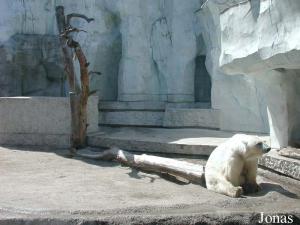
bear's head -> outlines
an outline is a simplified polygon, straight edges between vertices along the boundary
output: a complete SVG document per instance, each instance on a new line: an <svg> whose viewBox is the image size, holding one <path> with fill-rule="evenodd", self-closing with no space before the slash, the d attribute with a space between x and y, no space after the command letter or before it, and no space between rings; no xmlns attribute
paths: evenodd
<svg viewBox="0 0 300 225"><path fill-rule="evenodd" d="M271 147L266 144L260 137L252 135L238 134L233 136L236 138L234 139L241 141L244 146L243 151L244 152L243 155L246 159L252 159L261 157L264 154L270 151L271 149Z"/></svg>

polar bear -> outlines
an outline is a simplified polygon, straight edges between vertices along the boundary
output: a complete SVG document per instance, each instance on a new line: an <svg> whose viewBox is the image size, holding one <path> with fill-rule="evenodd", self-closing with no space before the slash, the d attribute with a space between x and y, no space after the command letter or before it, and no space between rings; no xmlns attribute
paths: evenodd
<svg viewBox="0 0 300 225"><path fill-rule="evenodd" d="M224 194L231 197L239 197L244 193L251 193L259 191L260 188L256 181L258 162L258 158L271 149L268 145L267 145L257 136L242 134L236 134L226 142L221 144L212 152L207 162L205 169L205 175L206 185L208 189L218 193Z"/></svg>

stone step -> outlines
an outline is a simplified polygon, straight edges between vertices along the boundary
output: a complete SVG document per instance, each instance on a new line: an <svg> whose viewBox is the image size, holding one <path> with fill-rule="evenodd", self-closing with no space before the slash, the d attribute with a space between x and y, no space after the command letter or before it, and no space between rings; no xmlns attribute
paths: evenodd
<svg viewBox="0 0 300 225"><path fill-rule="evenodd" d="M259 160L259 164L267 168L296 179L300 180L300 161L299 159L295 159L282 156L278 154L278 150L271 150L268 154L265 155Z"/></svg>
<svg viewBox="0 0 300 225"><path fill-rule="evenodd" d="M118 126L142 126L161 127L163 123L163 118L165 107L165 103L161 102L121 102L103 101L99 103L99 125Z"/></svg>
<svg viewBox="0 0 300 225"><path fill-rule="evenodd" d="M103 101L99 103L99 125L116 126L133 126L156 127L190 127L219 128L219 114L218 110L208 109L210 107L210 103L174 103L152 102L109 102L111 101L103 102Z"/></svg>
<svg viewBox="0 0 300 225"><path fill-rule="evenodd" d="M167 108L165 112L164 117L163 126L166 127L198 127L213 128L218 129L220 126L220 121L219 110L211 109L201 109L193 108L195 109L187 108Z"/></svg>
<svg viewBox="0 0 300 225"><path fill-rule="evenodd" d="M156 102L131 102L111 101L100 101L99 104L99 111L124 111L122 110L129 111L165 111L166 108L211 108L211 104L208 102L183 103L176 103Z"/></svg>
<svg viewBox="0 0 300 225"><path fill-rule="evenodd" d="M88 144L93 147L108 147L117 146L125 150L145 152L170 153L209 156L213 149L217 146L232 136L234 133L215 130L199 129L178 129L156 128L135 128L123 127L119 128L101 127L101 131L88 136ZM269 137L263 137L267 139Z"/></svg>
<svg viewBox="0 0 300 225"><path fill-rule="evenodd" d="M163 102L134 102L106 101L100 101L99 104L99 111L164 111L165 109L165 105L167 105Z"/></svg>
<svg viewBox="0 0 300 225"><path fill-rule="evenodd" d="M132 126L161 127L163 124L163 120L164 112L146 111L100 111L99 114L99 124L101 125L118 126Z"/></svg>

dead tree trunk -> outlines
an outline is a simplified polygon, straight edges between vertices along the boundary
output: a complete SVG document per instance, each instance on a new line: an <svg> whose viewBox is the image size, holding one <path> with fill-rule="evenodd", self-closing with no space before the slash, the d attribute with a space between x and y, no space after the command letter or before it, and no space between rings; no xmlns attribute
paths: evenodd
<svg viewBox="0 0 300 225"><path fill-rule="evenodd" d="M80 148L86 145L87 117L87 105L89 94L89 80L88 63L79 43L72 38L70 34L73 32L77 32L81 31L71 26L70 21L73 17L78 17L84 19L88 22L94 21L92 19L80 14L73 13L65 16L63 6L56 6L56 13L57 25L60 36L60 41L64 58L65 70L68 78L69 86L70 92L69 90L71 113L71 148ZM79 62L80 68L80 83L76 78L73 62L72 49L73 49L77 58Z"/></svg>
<svg viewBox="0 0 300 225"><path fill-rule="evenodd" d="M86 141L86 137L87 127L88 126L87 121L87 105L89 94L89 75L87 67L88 67L88 63L84 54L79 44L77 45L79 46L75 47L75 52L80 64L80 72L81 88L81 92L78 99L79 103L79 107L77 108L79 112L78 131L78 136L75 143L75 146L80 147L86 146L85 145Z"/></svg>
<svg viewBox="0 0 300 225"><path fill-rule="evenodd" d="M143 154L141 155L135 155L117 148L113 148L96 154L92 154L82 153L76 151L72 154L86 158L103 160L112 161L116 161L126 165L130 167L137 168L147 171L159 173L166 173L172 176L179 177L183 178L191 182L201 184L205 184L204 177L204 168L203 166L187 162L173 159Z"/></svg>

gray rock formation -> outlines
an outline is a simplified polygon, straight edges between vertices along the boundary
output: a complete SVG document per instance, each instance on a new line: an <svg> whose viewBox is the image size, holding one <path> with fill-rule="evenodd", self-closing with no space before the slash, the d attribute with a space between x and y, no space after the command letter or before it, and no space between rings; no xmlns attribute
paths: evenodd
<svg viewBox="0 0 300 225"><path fill-rule="evenodd" d="M296 0L291 0L285 1L275 0L273 1L247 1L243 3L229 8L222 12L220 16L220 30L221 42L220 65L223 71L228 74L245 74L253 76L260 104L260 111L264 114L267 112L273 147L279 147L286 146L300 139L299 129L300 120L299 113L300 109L299 100L299 84L300 76L299 67L300 46L299 41L300 33L300 29L297 24L300 17L300 2Z"/></svg>
<svg viewBox="0 0 300 225"><path fill-rule="evenodd" d="M0 66L2 89L18 90L21 83L26 89L26 93L41 94L36 87L42 87L42 94L56 95L61 88L58 88L59 82L54 82L56 89L50 85L48 70L53 69L52 64L45 69L41 66L34 66L33 72L30 67L37 59L33 58L31 62L25 63L29 56L20 56L19 64L26 65L23 72L27 78L21 82L18 77L14 78L13 53L7 53L6 44L18 34L38 35L42 39L51 35L57 35L54 9L56 5L65 5L66 13L79 12L95 18L95 22L88 24L79 20L74 20L74 24L85 29L89 33L80 33L74 38L81 43L89 61L91 70L101 71L103 75L90 78L92 89L97 89L101 101L146 102L192 103L196 101L211 102L211 108L219 111L219 129L233 131L271 133L273 147L285 146L300 138L299 130L300 124L297 86L299 82L299 28L298 24L300 4L298 0L275 0L271 1L255 0L248 1L240 0L211 0L198 12L202 1L162 0L143 1L137 0L77 0L60 0L20 1L2 0L0 10L0 52L1 62ZM10 95L22 95L22 92L6 92ZM57 73L49 76L59 77ZM41 49L44 45L36 45ZM56 66L61 68L58 61ZM232 73L236 76L227 76ZM29 80L34 80L34 84Z"/></svg>
<svg viewBox="0 0 300 225"><path fill-rule="evenodd" d="M7 54L4 52L8 43L17 35L20 38L22 34L26 40L28 34L32 36L31 40L26 41L32 43L37 52L42 51L43 46L39 44L42 40L46 39L50 36L58 35L55 16L55 5L64 5L66 9L66 14L73 12L79 12L95 18L95 22L87 25L84 21L74 19L74 24L79 27L84 28L89 33L79 33L76 38L81 44L85 52L90 63L90 69L94 71L101 71L104 76L95 76L91 77L91 88L99 90L100 96L105 100L117 100L117 91L118 67L121 56L121 39L119 26L120 22L119 17L114 9L116 1L74 1L70 0L64 1L49 0L33 1L13 1L5 0L0 3L0 47L1 45L0 57L7 57L11 59L14 52ZM4 85L7 86L22 86L22 83L31 83L32 79L42 91L45 86L49 86L49 82L42 78L46 72L40 72L41 68L35 68L35 71L31 71L30 64L23 71L27 78L22 82L14 78L10 81L14 84ZM55 87L49 88L47 92L35 90L31 90L23 92L19 91L7 91L0 93L2 96L7 95L11 96L16 95L41 95L60 96L60 91L59 84L54 84ZM11 79L6 77L13 77L15 73L11 71L13 66L5 66L0 62L1 79ZM59 46L57 42L53 42L53 46L51 53L59 54ZM21 54L26 55L27 59L21 60L23 64L27 65L25 60L32 58L29 53L22 50ZM62 65L61 59L55 60L58 65ZM59 76L61 69L54 75ZM43 75L37 77L37 71ZM15 89L6 87L6 90ZM35 38L42 39L37 42ZM50 66L54 71L54 67ZM34 61L40 58L35 58ZM77 70L79 65L76 65Z"/></svg>
<svg viewBox="0 0 300 225"><path fill-rule="evenodd" d="M1 74L0 91L0 96L61 96L65 96L66 91L65 84L64 66L58 39L57 36L51 35L41 35L17 34L13 36L1 46L0 56L1 60L0 65Z"/></svg>

